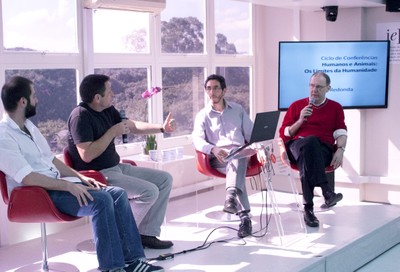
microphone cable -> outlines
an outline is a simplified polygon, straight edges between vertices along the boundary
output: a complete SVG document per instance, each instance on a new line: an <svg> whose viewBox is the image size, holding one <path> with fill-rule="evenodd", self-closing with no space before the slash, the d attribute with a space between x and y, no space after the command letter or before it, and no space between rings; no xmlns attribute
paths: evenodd
<svg viewBox="0 0 400 272"><path fill-rule="evenodd" d="M173 253L169 253L161 254L157 257L146 259L149 261L160 261L172 259L178 255L184 254L196 251L204 250L210 247L211 245L219 243L228 243L235 240L242 241L241 245L245 245L247 244L244 238L234 237L208 242L208 241L211 236L216 230L223 229L229 229L237 232L239 230L233 227L225 226L222 226L215 228L209 233L204 242L200 245L196 247L188 249ZM261 191L265 193L265 199L262 193L262 203L263 203L259 218L260 229L252 233L250 237L260 238L265 237L268 232L270 220L271 220L271 215L268 215L267 190L265 189ZM264 208L266 212L264 217ZM265 226L262 225L265 220ZM262 233L258 235L257 233Z"/></svg>

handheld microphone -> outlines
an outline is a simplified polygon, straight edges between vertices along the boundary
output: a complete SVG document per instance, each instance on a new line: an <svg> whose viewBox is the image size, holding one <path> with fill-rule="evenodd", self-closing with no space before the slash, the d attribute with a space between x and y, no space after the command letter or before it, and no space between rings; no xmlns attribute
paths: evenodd
<svg viewBox="0 0 400 272"><path fill-rule="evenodd" d="M126 117L125 110L121 109L119 113L120 115L121 121L129 119ZM122 137L122 142L124 143L128 143L128 141L127 134L123 134Z"/></svg>
<svg viewBox="0 0 400 272"><path fill-rule="evenodd" d="M313 97L312 96L309 100L309 106L312 105L310 106L314 105L316 99ZM306 122L309 116L307 116L304 118L304 119Z"/></svg>

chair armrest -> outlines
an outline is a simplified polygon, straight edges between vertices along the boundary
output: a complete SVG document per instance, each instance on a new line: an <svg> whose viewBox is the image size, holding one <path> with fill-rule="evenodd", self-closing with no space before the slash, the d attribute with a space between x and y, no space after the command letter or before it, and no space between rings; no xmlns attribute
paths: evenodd
<svg viewBox="0 0 400 272"><path fill-rule="evenodd" d="M134 161L127 159L122 159L121 161L122 163L131 164L133 166L137 166L137 165Z"/></svg>
<svg viewBox="0 0 400 272"><path fill-rule="evenodd" d="M78 172L84 175L84 176L92 178L96 180L105 185L108 185L108 182L106 178L101 172L94 170L82 170Z"/></svg>
<svg viewBox="0 0 400 272"><path fill-rule="evenodd" d="M195 150L196 152L197 163L196 164L197 170L201 173L207 176L225 178L225 175L221 173L213 168L211 166L209 162L209 155L197 150Z"/></svg>

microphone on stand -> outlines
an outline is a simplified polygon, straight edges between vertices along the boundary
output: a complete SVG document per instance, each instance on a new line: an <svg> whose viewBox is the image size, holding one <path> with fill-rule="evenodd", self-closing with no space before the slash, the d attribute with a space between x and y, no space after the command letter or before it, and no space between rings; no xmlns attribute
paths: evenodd
<svg viewBox="0 0 400 272"><path fill-rule="evenodd" d="M121 121L127 120L128 118L126 117L125 110L121 109L119 113L120 115ZM122 142L124 143L128 143L128 141L127 134L122 134Z"/></svg>

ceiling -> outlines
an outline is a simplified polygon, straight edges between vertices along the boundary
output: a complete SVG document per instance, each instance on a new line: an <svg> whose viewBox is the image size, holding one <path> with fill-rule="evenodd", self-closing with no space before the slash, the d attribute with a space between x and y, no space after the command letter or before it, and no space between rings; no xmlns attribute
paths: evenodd
<svg viewBox="0 0 400 272"><path fill-rule="evenodd" d="M339 6L339 8L374 7L381 7L385 6L385 0L239 0L237 1L250 2L254 4L263 5L273 7L285 8L305 10L321 10L321 7L328 6Z"/></svg>

